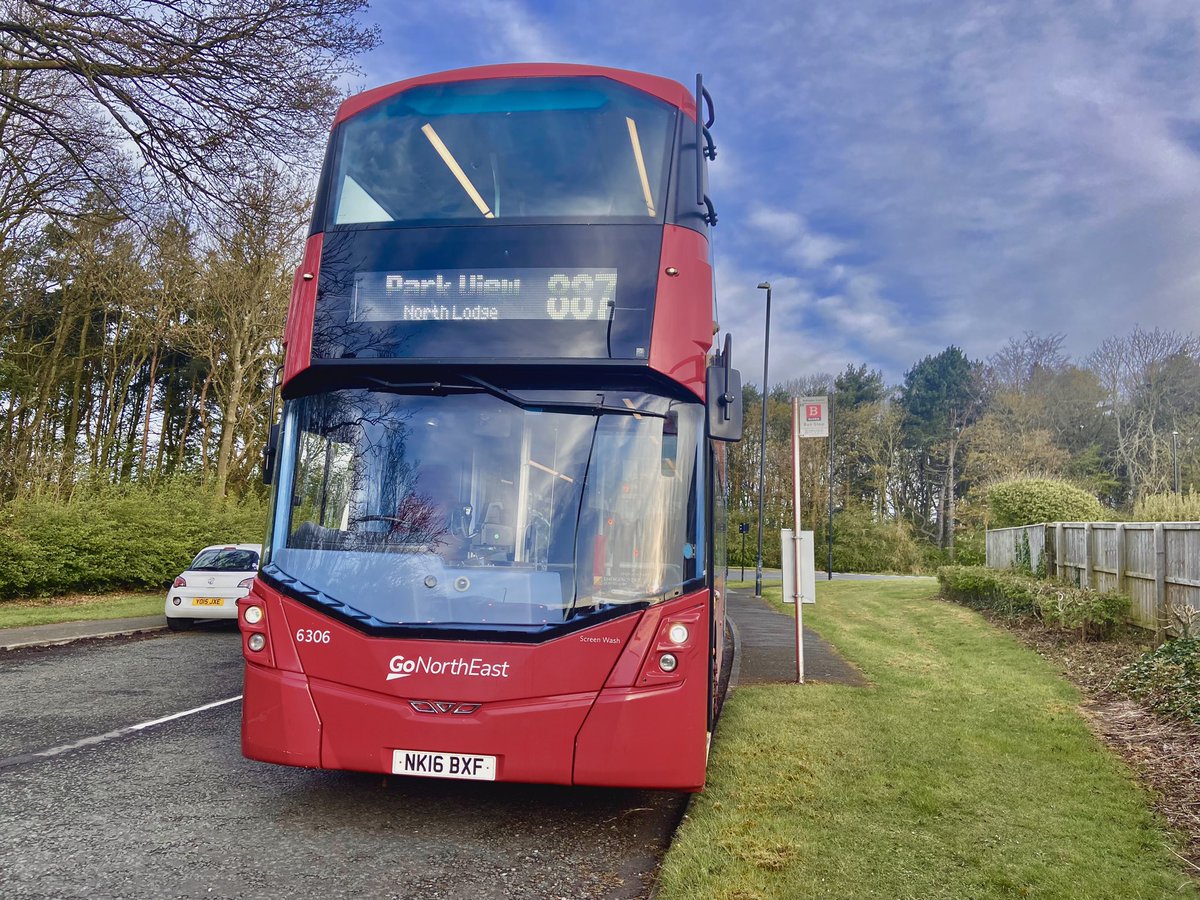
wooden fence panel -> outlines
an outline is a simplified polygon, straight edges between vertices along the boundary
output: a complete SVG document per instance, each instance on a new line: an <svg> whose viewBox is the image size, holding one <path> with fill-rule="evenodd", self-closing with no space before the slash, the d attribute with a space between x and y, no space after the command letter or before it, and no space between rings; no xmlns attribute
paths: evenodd
<svg viewBox="0 0 1200 900"><path fill-rule="evenodd" d="M1030 562L1032 570L1037 571L1044 561L1046 554L1046 530L1044 526L1038 525L1027 529L1031 554Z"/></svg>
<svg viewBox="0 0 1200 900"><path fill-rule="evenodd" d="M1126 581L1126 591L1132 598L1131 615L1134 621L1147 627L1155 627L1158 605L1156 578L1155 528L1153 523L1126 523L1126 557L1123 564Z"/></svg>
<svg viewBox="0 0 1200 900"><path fill-rule="evenodd" d="M1085 578L1087 554L1086 541L1087 533L1081 523L1063 523L1064 545L1063 565L1064 569L1064 578L1077 584L1083 584Z"/></svg>
<svg viewBox="0 0 1200 900"><path fill-rule="evenodd" d="M1160 631L1168 621L1168 608L1200 610L1200 523L1065 523L988 530L987 534L987 565L996 568L1014 567L1023 534L1029 538L1031 563L1035 571L1046 550L1046 540L1051 540L1053 563L1046 574L1105 591L1120 591L1131 597L1131 617L1137 624Z"/></svg>
<svg viewBox="0 0 1200 900"><path fill-rule="evenodd" d="M1193 527L1182 527L1182 522L1178 528L1165 527L1166 558L1165 595L1167 617L1169 621L1182 615L1189 605L1193 610L1200 610L1200 525L1187 523Z"/></svg>
<svg viewBox="0 0 1200 900"><path fill-rule="evenodd" d="M1092 564L1094 586L1103 591L1118 591L1121 579L1121 562L1118 556L1118 523L1094 523L1091 530L1093 559Z"/></svg>
<svg viewBox="0 0 1200 900"><path fill-rule="evenodd" d="M1045 553L1046 529L1044 525L1035 525L1001 529L991 529L986 532L985 545L987 566L994 568L1014 568L1018 565L1019 553L1024 537L1028 542L1030 554L1030 566L1033 571L1037 569Z"/></svg>

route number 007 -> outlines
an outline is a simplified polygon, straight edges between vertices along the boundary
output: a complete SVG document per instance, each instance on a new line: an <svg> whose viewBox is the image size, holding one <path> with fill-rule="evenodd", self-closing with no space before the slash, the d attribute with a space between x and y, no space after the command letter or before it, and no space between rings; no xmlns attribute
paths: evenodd
<svg viewBox="0 0 1200 900"><path fill-rule="evenodd" d="M298 629L294 637L298 643L318 643L327 644L331 643L331 632L326 630Z"/></svg>
<svg viewBox="0 0 1200 900"><path fill-rule="evenodd" d="M549 295L547 302L547 314L554 320L607 320L618 277L614 274L580 274L570 277L565 274L555 274L548 279L547 288Z"/></svg>

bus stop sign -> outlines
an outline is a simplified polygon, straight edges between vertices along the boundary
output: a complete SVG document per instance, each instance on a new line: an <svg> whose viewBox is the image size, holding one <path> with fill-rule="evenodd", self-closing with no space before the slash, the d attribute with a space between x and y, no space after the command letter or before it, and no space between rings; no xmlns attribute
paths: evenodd
<svg viewBox="0 0 1200 900"><path fill-rule="evenodd" d="M800 398L801 412L799 427L799 436L802 438L829 437L829 405L828 396Z"/></svg>

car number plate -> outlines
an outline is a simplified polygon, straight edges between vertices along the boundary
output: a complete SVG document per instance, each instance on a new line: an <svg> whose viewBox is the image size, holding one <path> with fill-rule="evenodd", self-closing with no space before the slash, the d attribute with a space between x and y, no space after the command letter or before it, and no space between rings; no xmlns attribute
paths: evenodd
<svg viewBox="0 0 1200 900"><path fill-rule="evenodd" d="M223 606L225 602L223 598L195 598L191 601L193 606Z"/></svg>
<svg viewBox="0 0 1200 900"><path fill-rule="evenodd" d="M412 776L493 781L496 779L496 756L394 749L392 773Z"/></svg>

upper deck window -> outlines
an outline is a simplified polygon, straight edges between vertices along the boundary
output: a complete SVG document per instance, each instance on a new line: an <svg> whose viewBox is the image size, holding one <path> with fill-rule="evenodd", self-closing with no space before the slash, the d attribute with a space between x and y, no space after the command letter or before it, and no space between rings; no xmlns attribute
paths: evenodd
<svg viewBox="0 0 1200 900"><path fill-rule="evenodd" d="M662 221L677 110L668 104L604 77L503 79L416 87L386 100L343 123L336 139L336 165L329 225L450 222L552 218L593 221L603 219Z"/></svg>

